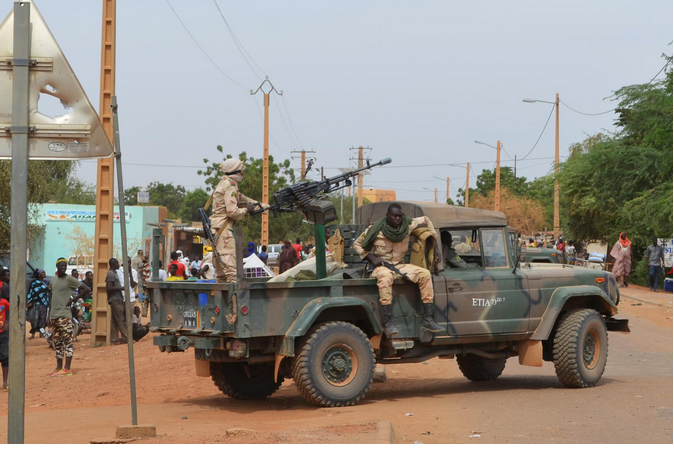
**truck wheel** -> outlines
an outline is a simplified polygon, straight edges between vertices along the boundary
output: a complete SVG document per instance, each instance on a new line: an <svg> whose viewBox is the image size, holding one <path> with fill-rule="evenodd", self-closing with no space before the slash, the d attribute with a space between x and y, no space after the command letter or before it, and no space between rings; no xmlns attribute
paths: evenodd
<svg viewBox="0 0 674 450"><path fill-rule="evenodd" d="M457 355L456 360L461 371L466 378L471 381L487 381L497 379L502 373L506 364L506 358L490 359L472 354L467 354L465 355Z"/></svg>
<svg viewBox="0 0 674 450"><path fill-rule="evenodd" d="M608 354L608 340L606 326L601 316L597 311L590 309L580 309L565 313L560 319L554 339L553 346L553 360L557 376L561 383L568 387L592 387L600 380L605 368Z"/></svg>
<svg viewBox="0 0 674 450"><path fill-rule="evenodd" d="M217 387L227 396L238 399L263 399L271 395L278 390L283 381L283 377L279 377L278 381L274 382L274 366L269 364L255 364L251 365L243 363L220 363L210 362L210 371L211 377Z"/></svg>
<svg viewBox="0 0 674 450"><path fill-rule="evenodd" d="M368 338L358 327L346 322L329 322L315 329L301 347L293 362L293 375L294 381L303 397L312 404L329 407L354 405L365 396L370 387L374 377L375 363L374 351Z"/></svg>

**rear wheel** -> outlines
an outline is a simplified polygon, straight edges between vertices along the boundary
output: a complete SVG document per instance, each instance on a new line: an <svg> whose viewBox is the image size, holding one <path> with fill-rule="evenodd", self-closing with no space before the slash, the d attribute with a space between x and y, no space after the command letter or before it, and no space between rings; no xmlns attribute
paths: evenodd
<svg viewBox="0 0 674 450"><path fill-rule="evenodd" d="M278 390L283 381L283 377L279 376L278 381L274 382L274 366L270 364L257 364L251 365L244 363L220 363L210 362L210 374L216 386L227 396L238 399L263 399L271 395Z"/></svg>
<svg viewBox="0 0 674 450"><path fill-rule="evenodd" d="M329 322L310 332L308 339L301 346L293 364L293 376L295 383L303 397L311 403L320 406L350 406L355 404L365 396L370 387L374 377L375 363L374 351L368 338L358 327L346 322Z"/></svg>
<svg viewBox="0 0 674 450"><path fill-rule="evenodd" d="M456 359L460 369L463 374L468 380L475 381L487 381L497 379L502 373L506 364L506 358L489 359L473 354L469 354L465 355L457 355Z"/></svg>
<svg viewBox="0 0 674 450"><path fill-rule="evenodd" d="M554 339L553 346L553 360L557 376L561 383L568 387L591 387L597 384L603 374L606 365L608 353L608 338L605 322L597 311L590 309L580 309L567 312L560 319Z"/></svg>

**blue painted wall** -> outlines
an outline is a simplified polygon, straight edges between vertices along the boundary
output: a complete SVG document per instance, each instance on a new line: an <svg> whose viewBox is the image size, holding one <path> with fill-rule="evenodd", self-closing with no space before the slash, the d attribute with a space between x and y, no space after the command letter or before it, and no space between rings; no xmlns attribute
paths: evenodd
<svg viewBox="0 0 674 450"><path fill-rule="evenodd" d="M35 209L34 221L40 228L39 235L30 237L30 247L29 262L35 267L46 268L49 275L54 267L56 260L60 257L66 258L77 253L77 249L90 247L93 256L93 239L95 232L95 205L46 204L38 204ZM152 237L152 227L147 223L157 223L159 219L159 206L126 206L126 214L127 242L129 255L133 258L139 249L146 249ZM119 219L119 210L114 208L115 220L113 227L113 255L121 260L121 233ZM85 244L77 246L78 236L83 236Z"/></svg>

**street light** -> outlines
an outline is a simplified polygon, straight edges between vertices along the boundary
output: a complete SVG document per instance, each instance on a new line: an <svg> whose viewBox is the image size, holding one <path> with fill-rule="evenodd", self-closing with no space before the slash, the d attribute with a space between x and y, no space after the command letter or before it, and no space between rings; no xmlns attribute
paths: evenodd
<svg viewBox="0 0 674 450"><path fill-rule="evenodd" d="M497 150L496 170L495 191L495 211L500 211L500 153L501 145L500 141L501 140L497 141L497 146L495 147L489 144L479 141L475 140L474 142L477 144L484 145L493 148Z"/></svg>
<svg viewBox="0 0 674 450"><path fill-rule="evenodd" d="M555 145L555 167L554 190L554 221L553 226L555 235L558 236L560 231L559 220L559 182L558 178L559 168L559 95L557 92L555 102L552 102L534 99L523 99L523 102L530 103L546 103L555 105L556 111L556 122Z"/></svg>

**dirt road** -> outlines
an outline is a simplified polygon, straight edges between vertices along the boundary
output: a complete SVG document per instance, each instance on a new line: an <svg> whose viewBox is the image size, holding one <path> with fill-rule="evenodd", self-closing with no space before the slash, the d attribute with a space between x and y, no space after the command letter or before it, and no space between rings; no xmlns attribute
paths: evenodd
<svg viewBox="0 0 674 450"><path fill-rule="evenodd" d="M537 368L518 366L516 358L509 360L503 375L496 381L484 383L469 382L462 377L454 360L431 360L425 363L387 366L388 382L375 384L366 399L355 407L324 409L312 407L299 395L291 380L287 380L280 390L266 401L236 401L223 396L209 379L195 377L192 351L170 354L160 353L147 338L135 346L139 416L139 422L156 424L158 437L139 441L143 443L340 443L373 442L375 422L384 420L392 422L396 443L629 443L672 443L672 315L671 294L660 305L623 299L620 317L629 319L633 331L628 335L609 333L609 363L599 385L590 389L565 389L558 382L551 362ZM75 375L68 378L49 378L42 375L54 367L53 353L41 339L27 340L26 419L26 443L87 443L91 440L113 437L117 425L131 424L126 350L124 346L91 348L86 334L77 344L73 367ZM7 420L0 418L0 442L6 442ZM6 393L0 393L0 416L7 415Z"/></svg>

